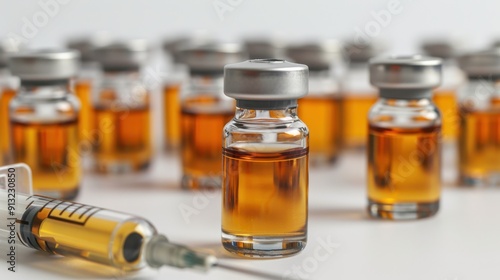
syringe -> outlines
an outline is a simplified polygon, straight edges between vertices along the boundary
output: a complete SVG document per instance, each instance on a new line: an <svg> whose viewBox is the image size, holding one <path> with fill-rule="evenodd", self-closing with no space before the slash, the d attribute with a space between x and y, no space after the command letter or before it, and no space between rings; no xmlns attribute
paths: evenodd
<svg viewBox="0 0 500 280"><path fill-rule="evenodd" d="M32 248L54 254L66 256L74 256L98 263L115 267L124 270L137 270L148 266L156 268L165 265L183 268L191 268L203 270L207 270L216 265L216 259L213 255L197 252L182 245L170 243L164 235L159 234L151 223L142 218L127 214L77 203L63 201L31 194L31 172L28 166L24 164L16 164L0 168L0 233L4 239L15 238L19 243Z"/></svg>

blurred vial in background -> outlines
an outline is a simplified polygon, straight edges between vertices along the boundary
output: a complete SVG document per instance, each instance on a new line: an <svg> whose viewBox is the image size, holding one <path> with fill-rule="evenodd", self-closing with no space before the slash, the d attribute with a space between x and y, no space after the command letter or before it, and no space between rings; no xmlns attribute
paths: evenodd
<svg viewBox="0 0 500 280"><path fill-rule="evenodd" d="M181 101L181 152L183 176L181 186L188 189L211 188L217 188L221 187L222 136L221 132L224 126L234 115L234 102L223 94L223 71L224 65L245 60L248 56L240 44L228 43L210 43L206 44L194 44L181 49L181 61L189 67L190 73L189 85L186 94Z"/></svg>
<svg viewBox="0 0 500 280"><path fill-rule="evenodd" d="M377 91L369 84L369 79L368 60L371 58L381 54L385 49L381 42L372 41L365 44L351 42L347 42L345 46L345 55L348 60L348 68L342 80L342 128L343 146L347 148L362 148L366 147L368 123L367 122L367 116L371 106L377 101Z"/></svg>
<svg viewBox="0 0 500 280"><path fill-rule="evenodd" d="M166 151L175 152L180 149L181 135L180 117L181 115L180 103L181 95L183 94L185 85L189 75L187 66L180 61L180 56L179 51L182 46L190 42L189 38L185 37L181 37L177 38L171 38L164 41L162 46L166 58L167 66L167 75L163 85L163 105L164 139L164 143Z"/></svg>
<svg viewBox="0 0 500 280"><path fill-rule="evenodd" d="M457 42L450 40L431 40L423 42L421 47L425 54L435 57L440 57L443 61L443 81L441 86L434 90L433 100L441 112L443 122L442 129L443 139L448 140L455 140L458 132L458 124L459 126L457 91L463 83L465 79L464 74L458 66L456 59L456 57L462 46L457 40Z"/></svg>
<svg viewBox="0 0 500 280"><path fill-rule="evenodd" d="M93 96L93 114L94 118L93 127L93 149L96 171L108 173L119 173L144 170L150 165L152 154L151 131L150 90L142 79L140 72L141 68L148 60L150 50L147 42L142 39L114 42L95 49L95 57L100 64L104 72L104 76Z"/></svg>
<svg viewBox="0 0 500 280"><path fill-rule="evenodd" d="M460 66L467 75L468 80L460 91L459 111L460 123L458 140L459 146L459 154L460 178L462 183L468 186L477 186L500 185L500 48L462 55L459 59Z"/></svg>
<svg viewBox="0 0 500 280"><path fill-rule="evenodd" d="M406 57L376 58L370 60L370 82L379 89L380 98L370 110L368 118L369 126L368 161L368 212L373 217L398 220L403 219L416 219L434 215L439 209L441 182L441 119L439 111L432 101L433 89L441 84L441 59L432 57L414 56Z"/></svg>
<svg viewBox="0 0 500 280"><path fill-rule="evenodd" d="M0 39L0 165L8 164L11 160L10 136L9 121L9 103L16 93L16 92L19 87L19 78L11 75L11 74L7 66L8 56L19 51L19 47L13 40L7 39Z"/></svg>
<svg viewBox="0 0 500 280"><path fill-rule="evenodd" d="M92 98L95 88L102 76L102 72L99 64L95 59L93 51L96 48L103 45L107 42L107 38L103 35L97 35L93 37L90 36L71 39L67 43L67 48L77 50L81 53L80 60L80 67L77 76L74 80L74 91L80 102L81 106L79 118L79 133L80 141L89 142L92 140L92 125L93 121L92 110Z"/></svg>
<svg viewBox="0 0 500 280"><path fill-rule="evenodd" d="M248 53L250 59L276 58L280 58L281 59L285 58L285 46L284 42L275 39L269 38L248 38L244 40L244 45Z"/></svg>
<svg viewBox="0 0 500 280"><path fill-rule="evenodd" d="M298 63L305 64L309 67L309 94L303 98L298 100L298 114L301 120L306 123L311 134L309 139L310 159L313 164L318 165L333 164L338 157L341 147L341 105L339 84L331 68L335 67L334 62L339 60L342 55L342 49L340 43L335 41L326 41L324 42L312 43L289 46L286 51L287 57Z"/></svg>
<svg viewBox="0 0 500 280"><path fill-rule="evenodd" d="M11 142L14 162L23 162L30 166L33 176L33 187L35 193L57 198L72 199L76 197L78 193L81 179L81 170L78 135L78 127L79 101L70 89L70 79L76 75L79 65L79 52L72 50L41 50L37 51L21 52L12 56L9 60L9 67L12 73L21 79L21 85L15 97L11 100L9 113L11 134Z"/></svg>
<svg viewBox="0 0 500 280"><path fill-rule="evenodd" d="M292 63L277 59L257 59L239 63L230 64L225 67L224 92L228 96L236 99L236 115L224 128L223 155L222 244L229 252L251 257L280 257L298 253L305 247L307 240L308 192L308 128L297 116L297 99L306 95L308 91L308 69L306 65Z"/></svg>

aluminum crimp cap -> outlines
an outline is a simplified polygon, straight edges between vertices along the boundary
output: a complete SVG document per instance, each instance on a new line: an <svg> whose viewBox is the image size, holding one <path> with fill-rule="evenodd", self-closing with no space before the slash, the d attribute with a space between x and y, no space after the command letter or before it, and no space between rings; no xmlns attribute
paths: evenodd
<svg viewBox="0 0 500 280"><path fill-rule="evenodd" d="M469 76L488 76L492 75L496 76L500 75L500 49L498 48L496 49L486 50L465 54L459 57L458 60L460 68Z"/></svg>
<svg viewBox="0 0 500 280"><path fill-rule="evenodd" d="M6 67L8 63L8 57L12 54L22 50L23 46L16 42L14 39L10 38L4 38L0 39L0 68Z"/></svg>
<svg viewBox="0 0 500 280"><path fill-rule="evenodd" d="M379 57L370 59L369 63L370 79L371 84L382 89L427 89L436 87L441 84L442 74L442 60L439 58L417 55L412 56L386 57Z"/></svg>
<svg viewBox="0 0 500 280"><path fill-rule="evenodd" d="M360 42L350 41L345 43L344 48L345 55L348 57L351 62L364 63L368 63L369 59L377 56L387 50L387 46L384 42L375 40L365 41Z"/></svg>
<svg viewBox="0 0 500 280"><path fill-rule="evenodd" d="M213 42L211 43L193 44L184 46L179 52L180 61L188 66L192 73L207 73L222 74L224 70L224 65L239 62L248 58L248 54L242 45L237 43L217 43Z"/></svg>
<svg viewBox="0 0 500 280"><path fill-rule="evenodd" d="M307 65L311 71L316 70L326 70L330 68L335 59L342 56L342 46L339 41L331 40L326 41L309 43L292 45L286 48L286 55L295 62Z"/></svg>
<svg viewBox="0 0 500 280"><path fill-rule="evenodd" d="M77 50L81 53L81 62L90 62L95 61L94 50L99 47L104 46L109 43L109 38L105 35L97 34L94 36L86 36L76 37L69 39L66 43L67 48Z"/></svg>
<svg viewBox="0 0 500 280"><path fill-rule="evenodd" d="M255 59L233 64L226 65L224 68L224 91L225 95L238 100L257 100L261 101L270 100L295 100L308 94L308 68L306 65L293 63L278 59Z"/></svg>
<svg viewBox="0 0 500 280"><path fill-rule="evenodd" d="M112 42L94 49L94 54L96 59L101 65L105 71L120 71L135 70L141 67L148 60L150 53L150 47L147 41L142 39Z"/></svg>
<svg viewBox="0 0 500 280"><path fill-rule="evenodd" d="M425 41L421 44L421 48L425 54L431 56L446 59L455 57L462 47L462 42L443 39L441 40L429 40Z"/></svg>
<svg viewBox="0 0 500 280"><path fill-rule="evenodd" d="M80 53L75 50L34 50L30 51L25 51L14 54L9 57L9 67L12 74L21 78L21 80L36 81L42 81L61 80L68 79L76 75L79 65Z"/></svg>

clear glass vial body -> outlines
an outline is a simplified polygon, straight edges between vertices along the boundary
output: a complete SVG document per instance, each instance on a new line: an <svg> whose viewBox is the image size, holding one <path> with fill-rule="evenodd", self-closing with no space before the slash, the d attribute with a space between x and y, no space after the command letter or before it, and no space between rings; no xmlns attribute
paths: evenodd
<svg viewBox="0 0 500 280"><path fill-rule="evenodd" d="M457 137L459 124L458 107L458 91L464 81L464 75L453 59L443 60L443 84L433 91L433 101L441 112L442 118L442 131L443 139L453 141L455 141Z"/></svg>
<svg viewBox="0 0 500 280"><path fill-rule="evenodd" d="M78 125L79 103L77 99L69 90L69 80L62 80L53 82L33 83L22 82L19 91L11 101L9 114L10 122L12 157L14 162L22 162L28 164L32 170L34 193L62 199L72 199L77 196L80 185L82 168L80 162L80 156L78 136Z"/></svg>
<svg viewBox="0 0 500 280"><path fill-rule="evenodd" d="M498 77L472 77L463 87L460 91L459 115L460 119L460 123L458 139L459 153L459 170L461 183L467 186L496 186L500 185L500 81Z"/></svg>
<svg viewBox="0 0 500 280"><path fill-rule="evenodd" d="M377 90L369 84L369 79L368 62L351 62L345 77L342 82L342 128L343 146L347 148L353 148L357 149L366 147L367 135L367 116L370 109L377 100Z"/></svg>
<svg viewBox="0 0 500 280"><path fill-rule="evenodd" d="M11 156L10 138L9 119L9 105L11 100L15 95L19 87L20 82L18 78L11 75L7 68L0 68L0 165L4 165L9 163L12 161Z"/></svg>
<svg viewBox="0 0 500 280"><path fill-rule="evenodd" d="M93 150L96 171L107 173L121 173L145 170L149 166L152 155L151 130L150 92L143 82L138 71L107 71L104 76L102 81L95 93L93 101Z"/></svg>
<svg viewBox="0 0 500 280"><path fill-rule="evenodd" d="M190 79L190 84L186 94L181 101L181 149L182 169L183 175L181 184L183 188L189 189L220 188L221 184L222 172L221 162L222 146L222 136L221 132L226 124L234 116L234 104L233 100L223 95L222 89L223 75L192 75Z"/></svg>
<svg viewBox="0 0 500 280"><path fill-rule="evenodd" d="M262 110L237 108L235 117L224 127L223 153L222 216L222 244L230 252L249 257L278 257L295 254L304 249L307 239L308 201L308 128L297 116L296 107L272 110Z"/></svg>
<svg viewBox="0 0 500 280"><path fill-rule="evenodd" d="M367 180L368 192L368 212L373 217L398 220L403 219L415 219L431 216L438 212L441 186L441 118L440 113L429 97L417 99L394 99L380 98L370 111L368 118L368 176Z"/></svg>
<svg viewBox="0 0 500 280"><path fill-rule="evenodd" d="M310 160L313 165L320 165L331 164L335 162L341 149L341 110L339 86L337 82L328 70L323 71L309 71L309 94L298 100L298 113L301 120L306 123L311 133L309 141Z"/></svg>

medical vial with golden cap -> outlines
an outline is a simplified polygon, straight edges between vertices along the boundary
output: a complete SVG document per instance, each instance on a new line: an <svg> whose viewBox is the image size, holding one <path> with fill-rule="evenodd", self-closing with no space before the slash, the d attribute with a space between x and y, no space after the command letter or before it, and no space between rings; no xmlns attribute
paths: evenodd
<svg viewBox="0 0 500 280"><path fill-rule="evenodd" d="M101 83L98 87L93 98L93 133L93 151L96 171L106 173L123 173L144 170L149 166L152 155L151 130L150 91L142 78L140 71L141 67L146 62L149 55L149 47L146 41L138 39L137 40L119 41L95 49L95 56L104 71L104 75Z"/></svg>
<svg viewBox="0 0 500 280"><path fill-rule="evenodd" d="M234 118L224 127L223 158L222 223L222 244L228 251L242 256L271 258L292 255L304 249L307 239L308 201L308 127L297 117L297 100L308 93L308 66L277 59L257 59L225 66L224 91L227 96L236 99L236 112Z"/></svg>
<svg viewBox="0 0 500 280"><path fill-rule="evenodd" d="M35 193L57 198L72 199L77 196L81 180L81 169L78 136L78 117L80 105L75 95L71 93L70 84L70 79L76 75L78 69L79 53L73 50L41 50L37 51L21 52L9 57L9 67L12 73L21 79L20 89L16 95L11 101L9 114L11 135L11 144L14 162L22 162L28 164L32 171L33 177L33 187Z"/></svg>
<svg viewBox="0 0 500 280"><path fill-rule="evenodd" d="M181 138L181 125L180 121L181 113L181 104L180 100L186 84L189 75L187 66L180 61L180 56L179 51L182 46L189 43L190 39L186 37L180 37L176 38L170 38L163 42L163 49L166 60L167 75L166 76L163 83L163 124L164 146L167 151L172 152L177 152L180 150Z"/></svg>
<svg viewBox="0 0 500 280"><path fill-rule="evenodd" d="M11 162L10 134L9 123L9 118L8 114L9 110L9 104L11 100L15 95L19 86L19 78L11 75L7 65L9 55L19 51L19 46L15 44L14 40L6 39L0 39L0 165L4 165Z"/></svg>
<svg viewBox="0 0 500 280"><path fill-rule="evenodd" d="M70 49L74 49L80 51L80 67L77 75L74 80L74 91L80 102L81 106L79 118L79 135L82 145L90 145L94 135L92 128L93 119L92 110L92 99L93 93L102 75L102 72L99 64L95 59L93 51L96 48L105 44L106 40L104 37L95 36L93 37L87 37L73 38L67 42L67 47Z"/></svg>
<svg viewBox="0 0 500 280"><path fill-rule="evenodd" d="M434 215L439 210L441 162L441 117L439 111L432 101L432 92L441 82L441 59L432 57L418 56L407 56L409 57L375 58L370 60L370 82L379 89L379 100L370 110L368 117L369 128L368 153L368 212L373 217L396 220L403 219L417 219Z"/></svg>
<svg viewBox="0 0 500 280"><path fill-rule="evenodd" d="M221 156L222 150L222 130L224 126L234 115L234 101L222 94L224 65L241 61L246 59L246 54L241 45L232 43L211 43L205 44L188 46L181 51L182 61L190 68L190 77L187 92L181 101L181 154L183 175L181 186L188 189L213 188L220 188L222 176Z"/></svg>
<svg viewBox="0 0 500 280"><path fill-rule="evenodd" d="M335 41L326 41L326 42L295 45L288 47L286 51L287 56L295 62L305 64L309 67L309 94L305 97L298 100L298 114L301 120L306 123L311 134L309 141L310 160L313 165L322 165L334 163L337 158L341 149L341 110L340 89L337 81L332 69L341 56L341 47L339 43Z"/></svg>
<svg viewBox="0 0 500 280"><path fill-rule="evenodd" d="M500 48L462 55L459 59L460 66L467 75L468 80L460 91L459 113L460 117L460 122L458 142L459 150L459 170L461 183L467 186L500 186Z"/></svg>
<svg viewBox="0 0 500 280"><path fill-rule="evenodd" d="M348 59L348 68L346 73L342 80L342 128L343 146L347 148L358 149L366 147L367 135L367 115L371 107L377 100L376 89L371 86L369 82L369 69L368 60L382 53L385 49L381 42L375 41L370 42L349 42L345 44L345 55Z"/></svg>
<svg viewBox="0 0 500 280"><path fill-rule="evenodd" d="M421 46L426 55L442 58L443 62L443 76L442 74L443 81L441 85L434 90L433 99L434 102L441 112L442 118L442 131L443 139L448 140L455 141L457 137L459 123L458 108L458 102L457 91L463 83L465 79L464 74L458 66L456 59L457 54L460 50L461 45L459 41L443 40L429 40L424 42Z"/></svg>

